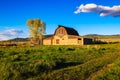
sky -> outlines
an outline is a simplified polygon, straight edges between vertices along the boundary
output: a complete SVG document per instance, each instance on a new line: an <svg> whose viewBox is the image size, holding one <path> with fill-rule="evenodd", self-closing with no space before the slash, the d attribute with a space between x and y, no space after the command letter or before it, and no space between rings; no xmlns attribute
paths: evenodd
<svg viewBox="0 0 120 80"><path fill-rule="evenodd" d="M69 27L76 29L81 36L89 34L94 34L109 35L120 34L120 0L0 0L0 40L6 40L11 38L20 37L27 37L29 36L28 32L29 32L28 26L26 24L27 20L34 19L39 19L46 23L46 34L54 34L55 29L59 26L57 25L61 25Z"/></svg>

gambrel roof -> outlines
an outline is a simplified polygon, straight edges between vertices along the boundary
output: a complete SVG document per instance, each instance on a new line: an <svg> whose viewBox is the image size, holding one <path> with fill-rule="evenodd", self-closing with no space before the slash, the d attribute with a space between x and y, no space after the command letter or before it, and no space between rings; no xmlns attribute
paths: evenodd
<svg viewBox="0 0 120 80"><path fill-rule="evenodd" d="M57 29L56 30L61 27L63 27L66 31L68 35L72 35L79 36L78 32L74 29L72 28L60 25L59 25ZM55 32L56 32L56 31L55 30Z"/></svg>

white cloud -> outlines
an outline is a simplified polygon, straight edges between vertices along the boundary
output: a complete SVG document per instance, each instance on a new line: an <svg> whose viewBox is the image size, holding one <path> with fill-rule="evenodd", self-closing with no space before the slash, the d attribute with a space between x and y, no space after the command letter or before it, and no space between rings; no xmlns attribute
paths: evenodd
<svg viewBox="0 0 120 80"><path fill-rule="evenodd" d="M15 37L23 33L23 31L21 30L13 29L9 29L7 30L6 30L0 33L0 41L3 40L7 40L11 38L9 37Z"/></svg>
<svg viewBox="0 0 120 80"><path fill-rule="evenodd" d="M4 40L8 40L9 39L7 35L3 33L0 33L0 41Z"/></svg>
<svg viewBox="0 0 120 80"><path fill-rule="evenodd" d="M12 37L13 36L23 33L23 31L22 30L10 29L8 30L6 30L5 33L9 33Z"/></svg>
<svg viewBox="0 0 120 80"><path fill-rule="evenodd" d="M111 7L107 6L98 5L94 4L88 4L84 5L82 3L74 13L77 14L78 14L82 12L94 12L100 14L100 16L110 16L119 17L120 15L120 5Z"/></svg>

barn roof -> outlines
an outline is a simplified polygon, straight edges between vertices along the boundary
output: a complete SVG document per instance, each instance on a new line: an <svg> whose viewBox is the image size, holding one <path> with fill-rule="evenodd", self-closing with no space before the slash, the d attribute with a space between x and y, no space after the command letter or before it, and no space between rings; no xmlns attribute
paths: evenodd
<svg viewBox="0 0 120 80"><path fill-rule="evenodd" d="M64 27L66 30L68 35L74 35L79 36L78 32L74 29L72 28L60 25L59 25L58 29L60 27Z"/></svg>

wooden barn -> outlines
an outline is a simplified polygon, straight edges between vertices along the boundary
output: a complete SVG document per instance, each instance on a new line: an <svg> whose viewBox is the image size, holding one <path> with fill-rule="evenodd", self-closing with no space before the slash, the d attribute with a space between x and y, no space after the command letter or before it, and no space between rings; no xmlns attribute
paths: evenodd
<svg viewBox="0 0 120 80"><path fill-rule="evenodd" d="M57 29L55 31L54 35L46 38L43 40L43 45L81 45L88 44L92 42L92 39L88 39L83 37L84 36L79 36L78 32L74 29L72 28L67 27L59 25Z"/></svg>

